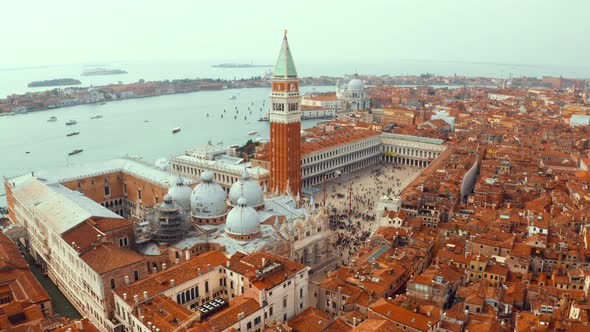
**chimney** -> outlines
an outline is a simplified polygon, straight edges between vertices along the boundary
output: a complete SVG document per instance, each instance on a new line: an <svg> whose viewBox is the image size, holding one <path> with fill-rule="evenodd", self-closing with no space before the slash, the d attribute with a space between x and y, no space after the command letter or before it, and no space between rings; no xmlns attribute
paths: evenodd
<svg viewBox="0 0 590 332"><path fill-rule="evenodd" d="M127 298L127 293L123 293L123 298L126 302Z"/></svg>
<svg viewBox="0 0 590 332"><path fill-rule="evenodd" d="M171 287L175 287L175 279L171 279L170 282Z"/></svg>
<svg viewBox="0 0 590 332"><path fill-rule="evenodd" d="M357 318L355 317L353 317L353 329L357 328L356 327L357 322Z"/></svg>
<svg viewBox="0 0 590 332"><path fill-rule="evenodd" d="M143 291L144 300L147 301L148 301L149 297L148 299L148 293L147 291Z"/></svg>
<svg viewBox="0 0 590 332"><path fill-rule="evenodd" d="M185 251L185 258L187 261L190 260L190 251L186 250L188 251Z"/></svg>
<svg viewBox="0 0 590 332"><path fill-rule="evenodd" d="M166 270L166 266L167 268L166 264L167 263L162 263L162 270Z"/></svg>
<svg viewBox="0 0 590 332"><path fill-rule="evenodd" d="M158 271L157 272L157 268L155 265L153 268L153 273L157 273Z"/></svg>
<svg viewBox="0 0 590 332"><path fill-rule="evenodd" d="M265 267L266 263L266 260L263 256L262 261L262 267Z"/></svg>
<svg viewBox="0 0 590 332"><path fill-rule="evenodd" d="M230 268L230 261L229 259L226 263L226 267L229 268Z"/></svg>
<svg viewBox="0 0 590 332"><path fill-rule="evenodd" d="M128 285L129 285L130 281L129 278L130 277L126 275L124 278L125 284Z"/></svg>
<svg viewBox="0 0 590 332"><path fill-rule="evenodd" d="M134 303L137 304L139 303L139 296L138 295L134 295Z"/></svg>
<svg viewBox="0 0 590 332"><path fill-rule="evenodd" d="M211 271L211 264L208 263L207 266L207 271Z"/></svg>
<svg viewBox="0 0 590 332"><path fill-rule="evenodd" d="M140 316L140 320L143 324L145 317L145 316L141 315L143 316Z"/></svg>
<svg viewBox="0 0 590 332"><path fill-rule="evenodd" d="M198 268L197 271L197 275L201 275L201 268Z"/></svg>
<svg viewBox="0 0 590 332"><path fill-rule="evenodd" d="M176 257L175 264L179 264L180 261L178 257L177 259Z"/></svg>
<svg viewBox="0 0 590 332"><path fill-rule="evenodd" d="M75 323L76 327L79 331L83 331L84 329L83 323L79 320L78 319Z"/></svg>
<svg viewBox="0 0 590 332"><path fill-rule="evenodd" d="M241 313L238 313L237 317L239 321L243 320L245 316L245 313L243 312L239 312Z"/></svg>

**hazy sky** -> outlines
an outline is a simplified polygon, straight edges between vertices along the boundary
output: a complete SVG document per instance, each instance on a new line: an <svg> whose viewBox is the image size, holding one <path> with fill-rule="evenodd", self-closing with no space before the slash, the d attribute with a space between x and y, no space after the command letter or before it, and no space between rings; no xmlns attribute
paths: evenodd
<svg viewBox="0 0 590 332"><path fill-rule="evenodd" d="M0 29L1 33L0 68L108 61L163 60L202 60L224 62L273 62L280 46L282 30L287 27L294 57L301 62L324 62L385 61L409 59L447 61L497 62L515 64L586 65L590 48L587 38L590 28L590 1L508 0L419 1L415 0L394 1L346 0L236 1L224 0L160 1L108 0L92 1L38 0L3 0L0 5Z"/></svg>

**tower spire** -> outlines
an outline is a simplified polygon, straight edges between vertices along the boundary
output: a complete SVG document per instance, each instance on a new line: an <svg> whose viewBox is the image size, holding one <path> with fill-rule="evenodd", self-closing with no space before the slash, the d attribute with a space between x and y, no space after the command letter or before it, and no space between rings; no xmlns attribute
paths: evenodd
<svg viewBox="0 0 590 332"><path fill-rule="evenodd" d="M290 77L294 78L297 77L297 73L295 67L292 55L289 46L287 36L287 31L285 28L283 42L273 72L273 76L278 77Z"/></svg>
<svg viewBox="0 0 590 332"><path fill-rule="evenodd" d="M292 195L300 194L301 188L301 114L299 108L300 99L299 90L299 82L287 38L287 31L285 30L282 44L274 70L272 80L271 109L269 113L271 137L270 144L271 148L270 163L271 168L270 181L270 187L281 193Z"/></svg>

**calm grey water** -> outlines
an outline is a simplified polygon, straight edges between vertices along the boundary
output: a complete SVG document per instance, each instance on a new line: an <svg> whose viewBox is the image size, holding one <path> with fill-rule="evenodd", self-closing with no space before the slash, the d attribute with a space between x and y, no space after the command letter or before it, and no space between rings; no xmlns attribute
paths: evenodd
<svg viewBox="0 0 590 332"><path fill-rule="evenodd" d="M242 144L254 137L247 134L251 131L258 131L261 138L269 138L269 123L257 121L269 103L270 87L232 90L208 91L110 102L104 105L86 105L0 117L0 176L7 177L23 174L31 171L129 155L139 156L150 163L161 157L168 158L182 153L188 149L211 141L214 145L222 141L225 145ZM319 91L333 90L335 87L302 87L302 93L315 89ZM85 150L78 155L68 156L68 152L78 148ZM313 126L317 121L310 120L303 123L303 127ZM77 120L77 125L65 126L67 120ZM81 132L78 136L65 137L71 131ZM58 122L46 122L50 116L57 116ZM170 133L174 127L181 127L181 132L174 134ZM101 119L89 119L96 115L103 115ZM0 206L5 204L4 197L0 197ZM228 99L233 95L237 96L236 100ZM225 108L224 118L220 117ZM5 193L2 185L1 192Z"/></svg>

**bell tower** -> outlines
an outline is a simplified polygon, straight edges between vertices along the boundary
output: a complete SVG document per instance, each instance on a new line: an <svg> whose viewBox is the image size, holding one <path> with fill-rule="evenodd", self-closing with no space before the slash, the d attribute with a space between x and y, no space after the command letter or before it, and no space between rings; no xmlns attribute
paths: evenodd
<svg viewBox="0 0 590 332"><path fill-rule="evenodd" d="M289 192L293 196L300 194L301 190L301 113L299 107L300 100L299 87L299 82L287 38L287 33L285 29L282 46L273 71L270 118L270 168L270 184L273 191L277 189L281 193Z"/></svg>

